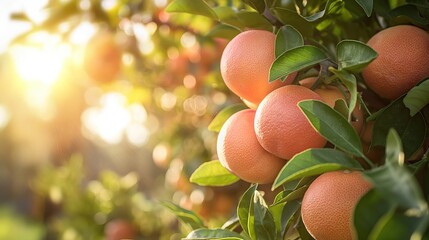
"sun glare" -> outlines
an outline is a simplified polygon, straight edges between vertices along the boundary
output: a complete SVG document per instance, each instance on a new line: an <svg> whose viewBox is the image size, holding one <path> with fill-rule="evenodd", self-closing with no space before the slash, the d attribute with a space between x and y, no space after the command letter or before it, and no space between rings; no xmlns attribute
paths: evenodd
<svg viewBox="0 0 429 240"><path fill-rule="evenodd" d="M38 84L50 86L58 79L63 68L66 59L70 54L72 48L68 45L60 42L59 38L48 34L42 34L36 39L34 44L22 45L14 46L11 51L18 75L23 81L29 84Z"/></svg>
<svg viewBox="0 0 429 240"><path fill-rule="evenodd" d="M110 144L117 144L124 140L124 137L130 143L136 146L143 146L148 140L150 133L145 124L147 122L148 116L144 107L138 104L127 104L126 97L119 93L111 92L103 95L99 101L99 106L89 107L82 115L82 121L85 127L84 132L94 136L98 136L102 140Z"/></svg>

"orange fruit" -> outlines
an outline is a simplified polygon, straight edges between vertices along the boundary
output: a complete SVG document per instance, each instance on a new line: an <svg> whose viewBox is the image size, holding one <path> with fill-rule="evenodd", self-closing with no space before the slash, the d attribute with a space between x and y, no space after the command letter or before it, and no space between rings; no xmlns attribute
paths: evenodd
<svg viewBox="0 0 429 240"><path fill-rule="evenodd" d="M104 230L106 240L112 240L131 239L135 239L137 234L135 228L131 222L127 220L123 219L116 219L107 223Z"/></svg>
<svg viewBox="0 0 429 240"><path fill-rule="evenodd" d="M263 149L256 138L254 130L254 119L256 110L246 109L233 114L223 125L219 134L217 142L217 151L218 157L222 165L231 172L243 180L248 182L261 184L272 183L285 163L285 161L275 156Z"/></svg>
<svg viewBox="0 0 429 240"><path fill-rule="evenodd" d="M382 97L390 100L394 100L407 92L420 81L429 76L429 34L425 31L417 27L409 25L400 25L385 29L377 33L366 43L378 53L378 57L365 68L362 73L365 81L369 88Z"/></svg>
<svg viewBox="0 0 429 240"><path fill-rule="evenodd" d="M120 48L115 39L114 35L112 33L105 31L107 32L101 32L93 36L90 40L88 44L85 49L84 58L84 68L87 73L91 78L100 83L104 83L113 81L120 71L121 67L121 57L122 53Z"/></svg>
<svg viewBox="0 0 429 240"><path fill-rule="evenodd" d="M225 83L230 90L240 97L256 105L258 105L267 94L277 88L291 83L297 74L290 74L284 82L277 80L273 82L269 83L269 72L271 65L275 59L275 36L272 32L261 30L249 30L239 34L230 41L225 48L221 57L220 68L222 77Z"/></svg>
<svg viewBox="0 0 429 240"><path fill-rule="evenodd" d="M257 138L262 147L272 154L284 159L289 159L298 153L309 148L321 148L326 144L326 140L313 128L297 104L303 100L322 100L318 94L311 90L305 87L296 85L289 85L277 89L266 96L257 109L255 119L255 130Z"/></svg>
<svg viewBox="0 0 429 240"><path fill-rule="evenodd" d="M323 84L313 91L321 96L323 102L324 102L332 108L334 108L337 100L342 99L347 102L346 96L343 93L338 87L331 85L323 85ZM351 124L359 135L360 131L361 133L364 123L364 112L359 103L355 108L352 113L352 117ZM314 83L316 82L317 78L315 77L311 77L299 81L300 85L305 86L303 87L311 88Z"/></svg>
<svg viewBox="0 0 429 240"><path fill-rule="evenodd" d="M359 200L372 186L363 176L361 172L339 171L325 173L316 178L310 185L303 197L301 208L301 214L303 222L307 230L314 238L319 240L346 239L355 239L355 231L353 225L353 214L355 206Z"/></svg>

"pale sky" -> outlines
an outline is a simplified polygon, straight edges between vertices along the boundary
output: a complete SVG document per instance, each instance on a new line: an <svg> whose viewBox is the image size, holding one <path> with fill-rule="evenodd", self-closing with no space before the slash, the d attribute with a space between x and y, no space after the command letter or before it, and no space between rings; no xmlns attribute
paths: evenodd
<svg viewBox="0 0 429 240"><path fill-rule="evenodd" d="M28 14L32 18L38 18L41 13L41 8L46 4L47 0L0 0L0 53L2 53L7 47L9 43L14 37L28 29L28 25L22 22L11 21L10 16L11 12L24 12Z"/></svg>

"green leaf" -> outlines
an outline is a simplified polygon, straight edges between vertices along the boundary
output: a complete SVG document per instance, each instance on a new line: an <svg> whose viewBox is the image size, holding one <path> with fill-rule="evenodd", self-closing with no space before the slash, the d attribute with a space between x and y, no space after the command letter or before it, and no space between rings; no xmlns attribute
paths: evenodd
<svg viewBox="0 0 429 240"><path fill-rule="evenodd" d="M344 152L329 148L322 148L320 149L309 149L297 154L288 161L279 173L273 184L273 189L291 181L305 177L318 175L325 172L346 169L362 169L358 161L352 158Z"/></svg>
<svg viewBox="0 0 429 240"><path fill-rule="evenodd" d="M278 239L284 239L279 236L284 236L285 233L293 216L297 213L300 208L301 204L300 203L301 199L297 199L295 200L285 201L277 204L271 205L269 208L271 213L272 213L278 232Z"/></svg>
<svg viewBox="0 0 429 240"><path fill-rule="evenodd" d="M244 26L244 27L254 29L260 29L271 30L272 26L270 22L265 18L263 16L256 12L250 11L238 11L236 15L239 20Z"/></svg>
<svg viewBox="0 0 429 240"><path fill-rule="evenodd" d="M314 65L319 63L328 58L323 51L317 47L309 45L305 45L303 46L297 47L285 52L275 59L271 67L270 72L270 76L269 81L271 82L295 72Z"/></svg>
<svg viewBox="0 0 429 240"><path fill-rule="evenodd" d="M281 192L284 194L276 196L275 202L273 205L273 206L284 203L285 202L291 201L302 198L304 195L308 187L308 185L305 185L292 191L285 191Z"/></svg>
<svg viewBox="0 0 429 240"><path fill-rule="evenodd" d="M409 109L405 106L402 98L399 98L377 113L377 117L375 121L372 142L373 146L385 146L387 134L392 127L397 131L401 138L406 159L413 155L421 147L425 140L427 128L425 123L425 119L421 113L418 113L412 117L410 115Z"/></svg>
<svg viewBox="0 0 429 240"><path fill-rule="evenodd" d="M293 27L289 25L286 25L281 27L279 31L277 32L275 44L275 56L276 58L285 52L296 47L299 47L304 45L304 41L302 35Z"/></svg>
<svg viewBox="0 0 429 240"><path fill-rule="evenodd" d="M355 0L362 8L368 17L370 17L372 12L373 6L373 0Z"/></svg>
<svg viewBox="0 0 429 240"><path fill-rule="evenodd" d="M219 132L220 132L221 129L223 125L227 120L227 119L235 113L245 109L248 108L245 104L240 104L242 103L238 104L231 105L221 110L215 117L209 125L208 128L210 131Z"/></svg>
<svg viewBox="0 0 429 240"><path fill-rule="evenodd" d="M423 195L416 180L413 176L403 164L404 158L400 138L397 132L393 129L391 129L387 137L386 146L386 160L384 165L364 172L364 173L373 184L376 189L387 199L392 202L392 204L400 206L405 209L415 209L419 211L427 210L427 204L423 197Z"/></svg>
<svg viewBox="0 0 429 240"><path fill-rule="evenodd" d="M384 198L382 194L374 189L371 189L360 199L355 208L354 213L354 225L356 229L357 233L358 239L368 239L374 229L376 225L382 217L394 207L391 203Z"/></svg>
<svg viewBox="0 0 429 240"><path fill-rule="evenodd" d="M168 209L173 212L176 216L180 220L185 224L191 227L193 230L205 227L203 222L200 217L199 217L193 212L189 210L183 208L173 203L166 201L161 201L160 204Z"/></svg>
<svg viewBox="0 0 429 240"><path fill-rule="evenodd" d="M410 111L410 116L414 116L415 115L424 107L429 104L429 78L428 78L418 85L412 88L406 95L403 100L404 104Z"/></svg>
<svg viewBox="0 0 429 240"><path fill-rule="evenodd" d="M246 233L250 235L251 227L253 227L254 222L253 217L254 213L253 212L254 198L254 194L256 190L258 185L256 184L255 184L250 186L248 190L243 194L239 202L237 210L237 215L239 219L239 221L243 229Z"/></svg>
<svg viewBox="0 0 429 240"><path fill-rule="evenodd" d="M240 180L239 178L231 173L224 167L221 164L219 160L211 160L213 161L206 162L200 165L193 173L190 178L190 182L195 183L202 186L226 186L234 183Z"/></svg>
<svg viewBox="0 0 429 240"><path fill-rule="evenodd" d="M429 24L429 20L421 16L421 14L418 7L414 5L409 4L405 4L391 10L389 16L390 17L395 21L399 23L407 22L411 22L414 24L424 26L428 24Z"/></svg>
<svg viewBox="0 0 429 240"><path fill-rule="evenodd" d="M276 225L274 219L265 202L261 194L257 191L255 191L254 202L254 223L253 230L254 230L254 235L251 234L252 239L260 239L275 240L277 235ZM252 233L253 231L250 231Z"/></svg>
<svg viewBox="0 0 429 240"><path fill-rule="evenodd" d="M390 211L382 217L376 226L375 230L371 233L370 239L413 239L411 237L419 224L422 220L422 218L405 213L399 212L394 209Z"/></svg>
<svg viewBox="0 0 429 240"><path fill-rule="evenodd" d="M169 4L166 9L166 11L171 13L174 12L188 13L190 14L206 16L206 17L217 20L217 16L216 14L207 3L203 0L175 0Z"/></svg>
<svg viewBox="0 0 429 240"><path fill-rule="evenodd" d="M240 224L238 216L235 216L231 218L223 224L221 228L224 229L230 230L233 231L233 230L238 228L241 227Z"/></svg>
<svg viewBox="0 0 429 240"><path fill-rule="evenodd" d="M363 43L355 40L342 40L337 46L337 54L339 70L346 70L355 73L357 73L361 71L371 62L378 56L377 52L370 47Z"/></svg>
<svg viewBox="0 0 429 240"><path fill-rule="evenodd" d="M217 24L219 25L214 26L207 35L208 37L215 38L223 38L229 40L233 39L233 38L241 32L240 30L236 28L229 25L221 24Z"/></svg>
<svg viewBox="0 0 429 240"><path fill-rule="evenodd" d="M330 0L326 2L325 6L322 10L315 13L311 15L307 16L300 15L309 22L313 22L318 20L322 18L328 10L330 5L332 1L331 2Z"/></svg>
<svg viewBox="0 0 429 240"><path fill-rule="evenodd" d="M357 83L355 75L352 74L345 70L340 70L340 71L334 68L329 68L329 70L335 74L340 80L344 86L346 86L347 89L350 95L348 106L348 116L347 118L349 122L351 121L351 117L354 110L357 104L357 93L358 95L357 88Z"/></svg>
<svg viewBox="0 0 429 240"><path fill-rule="evenodd" d="M235 8L230 7L226 6L217 6L211 9L216 13L216 14L219 20L220 21L222 22L229 19L235 19L237 22L238 20L236 17L237 12Z"/></svg>
<svg viewBox="0 0 429 240"><path fill-rule="evenodd" d="M214 239L233 240L246 239L246 238L238 233L229 230L223 229L212 229L200 228L202 229L197 229L189 233L184 239L187 240L193 240L210 239Z"/></svg>
<svg viewBox="0 0 429 240"><path fill-rule="evenodd" d="M339 113L323 102L315 100L306 100L298 103L298 105L304 113L309 121L316 130L317 131L330 142L340 149L351 154L361 157L365 157L362 151L362 144L358 135L349 122Z"/></svg>
<svg viewBox="0 0 429 240"><path fill-rule="evenodd" d="M256 10L260 13L263 13L265 9L265 2L262 0L245 0L242 2L244 2L251 7Z"/></svg>
<svg viewBox="0 0 429 240"><path fill-rule="evenodd" d="M283 208L282 214L281 217L281 235L284 236L288 226L290 226L290 223L294 215L299 211L301 205L300 202L301 201L295 200L287 202L286 202Z"/></svg>
<svg viewBox="0 0 429 240"><path fill-rule="evenodd" d="M282 7L274 7L272 10L274 15L284 24L290 25L297 29L300 33L306 36L312 36L312 35L315 30L315 26L314 24L307 21L294 10Z"/></svg>

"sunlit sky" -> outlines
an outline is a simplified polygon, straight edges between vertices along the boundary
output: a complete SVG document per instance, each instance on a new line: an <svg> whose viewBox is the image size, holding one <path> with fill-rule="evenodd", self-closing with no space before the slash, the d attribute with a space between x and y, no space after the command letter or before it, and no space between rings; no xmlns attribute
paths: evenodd
<svg viewBox="0 0 429 240"><path fill-rule="evenodd" d="M31 28L28 23L10 20L10 13L24 13L37 23L44 19L43 8L49 0L0 0L0 46L0 54L9 48L12 53L18 75L26 84L26 93L32 100L28 103L33 108L44 109L53 83L60 77L60 72L66 59L71 56L72 52L69 44L61 42L58 36L45 33L36 34L32 41L33 45L17 45L10 48L9 44L12 39ZM150 133L148 123L148 116L144 107L136 104L129 105L126 101L126 97L120 93L110 92L101 95L96 105L85 110L82 116L83 132L88 138L88 132L110 144L120 143L124 138L133 145L140 146L147 142ZM84 23L71 36L70 41L76 44L85 43L88 39L76 39L83 36L91 36L88 32L94 31L94 27ZM0 129L6 126L10 118L8 110L0 104ZM145 37L140 41L147 43L150 39L150 33L141 25L135 36ZM167 0L155 0L156 5L165 5ZM35 57L42 61L34 62ZM149 127L154 130L154 125ZM41 99L39 102L34 99ZM86 34L81 34L82 30Z"/></svg>
<svg viewBox="0 0 429 240"><path fill-rule="evenodd" d="M0 53L4 51L7 47L10 41L19 34L29 29L29 24L22 22L12 21L10 18L10 14L16 12L24 12L28 14L32 19L37 20L43 17L42 11L40 11L42 7L46 4L47 0L30 0L32 1L24 0L2 0L0 3L0 36L2 36L0 39Z"/></svg>

